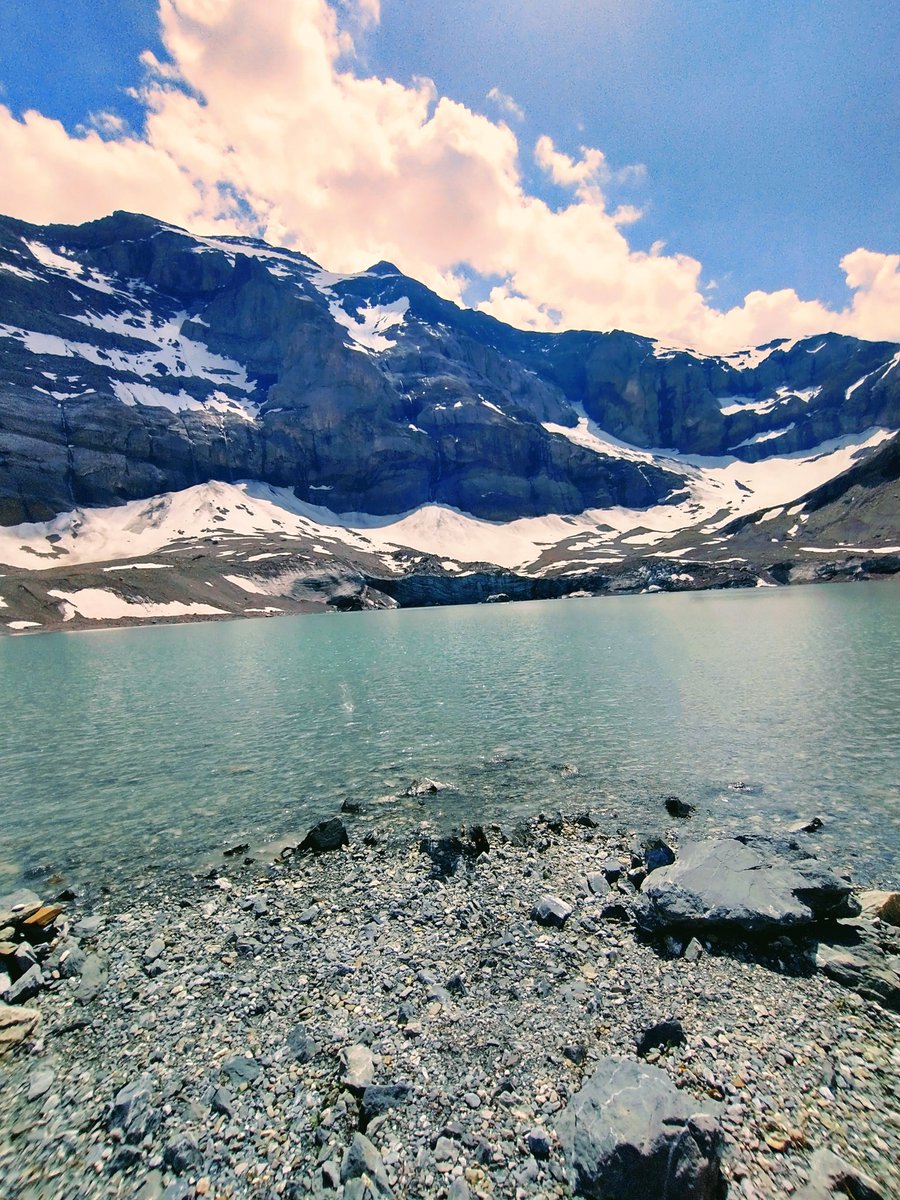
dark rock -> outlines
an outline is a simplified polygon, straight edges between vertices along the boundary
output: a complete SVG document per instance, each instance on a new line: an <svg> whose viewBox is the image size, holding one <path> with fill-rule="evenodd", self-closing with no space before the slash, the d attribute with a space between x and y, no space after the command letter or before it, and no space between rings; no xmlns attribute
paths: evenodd
<svg viewBox="0 0 900 1200"><path fill-rule="evenodd" d="M622 875L623 871L622 863L615 859L610 859L602 865L601 870L607 880L611 884L616 883Z"/></svg>
<svg viewBox="0 0 900 1200"><path fill-rule="evenodd" d="M246 854L250 847L248 843L242 843L227 848L223 850L223 857L232 857Z"/></svg>
<svg viewBox="0 0 900 1200"><path fill-rule="evenodd" d="M347 799L342 802L341 811L349 815L363 815L367 811L365 805L360 802Z"/></svg>
<svg viewBox="0 0 900 1200"><path fill-rule="evenodd" d="M837 1200L842 1197L851 1200L888 1200L876 1182L827 1148L820 1148L814 1152L809 1164L809 1182L795 1194L795 1200Z"/></svg>
<svg viewBox="0 0 900 1200"><path fill-rule="evenodd" d="M633 915L631 910L627 904L620 902L611 902L603 905L600 911L600 916L606 920L621 922L627 922L631 920Z"/></svg>
<svg viewBox="0 0 900 1200"><path fill-rule="evenodd" d="M401 793L402 796L412 798L436 794L446 789L448 785L426 777L426 778L415 780Z"/></svg>
<svg viewBox="0 0 900 1200"><path fill-rule="evenodd" d="M298 1025L291 1030L287 1038L287 1043L296 1061L302 1063L307 1063L313 1060L318 1053L318 1045L308 1034L303 1025Z"/></svg>
<svg viewBox="0 0 900 1200"><path fill-rule="evenodd" d="M223 1086L219 1085L214 1088L209 1099L210 1107L213 1112L231 1118L234 1114L234 1101L230 1093Z"/></svg>
<svg viewBox="0 0 900 1200"><path fill-rule="evenodd" d="M556 1125L576 1194L599 1200L659 1200L718 1200L721 1187L720 1164L723 1146L723 1135L708 1105L702 1105L676 1087L664 1070L618 1058L606 1058L569 1102Z"/></svg>
<svg viewBox="0 0 900 1200"><path fill-rule="evenodd" d="M666 810L672 818L686 819L690 817L695 810L696 807L674 796L665 797L664 805Z"/></svg>
<svg viewBox="0 0 900 1200"><path fill-rule="evenodd" d="M805 855L788 842L750 837L711 839L685 846L677 864L657 870L649 877L635 902L638 924L647 932L676 928L731 927L753 933L802 926L853 915L859 910L851 896L851 884L823 868L814 858Z"/></svg>
<svg viewBox="0 0 900 1200"><path fill-rule="evenodd" d="M573 907L558 897L547 894L539 899L531 910L531 918L541 925L562 928L573 912Z"/></svg>
<svg viewBox="0 0 900 1200"><path fill-rule="evenodd" d="M120 1089L112 1102L107 1117L107 1128L112 1133L116 1133L124 1141L133 1145L140 1143L146 1136L154 1133L161 1123L161 1114L155 1106L151 1080L146 1079L138 1079Z"/></svg>
<svg viewBox="0 0 900 1200"><path fill-rule="evenodd" d="M228 1058L223 1062L220 1070L228 1079L232 1086L238 1086L251 1083L257 1079L261 1073L262 1069L256 1061L243 1055L236 1055Z"/></svg>
<svg viewBox="0 0 900 1200"><path fill-rule="evenodd" d="M462 974L456 973L447 980L445 987L448 993L452 996L462 996L466 994L467 990Z"/></svg>
<svg viewBox="0 0 900 1200"><path fill-rule="evenodd" d="M300 852L309 851L316 853L336 851L349 844L349 838L346 828L340 818L334 817L319 823L310 830L298 848Z"/></svg>
<svg viewBox="0 0 900 1200"><path fill-rule="evenodd" d="M582 1065L586 1058L587 1054L587 1050L585 1046L580 1044L564 1045L562 1051L563 1056L577 1066Z"/></svg>
<svg viewBox="0 0 900 1200"><path fill-rule="evenodd" d="M439 877L445 877L454 873L461 859L473 862L482 855L489 852L490 846L485 830L480 824L468 828L462 828L459 833L437 838L423 838L419 844L419 850L431 859L433 866L433 874Z"/></svg>
<svg viewBox="0 0 900 1200"><path fill-rule="evenodd" d="M35 964L29 968L16 980L8 987L4 995L0 999L11 1005L17 1005L22 1004L37 996L44 984L44 978L40 967Z"/></svg>
<svg viewBox="0 0 900 1200"><path fill-rule="evenodd" d="M669 1019L653 1024L643 1031L636 1041L636 1051L639 1057L643 1057L653 1049L661 1049L684 1044L685 1040L684 1032L681 1023L675 1019Z"/></svg>
<svg viewBox="0 0 900 1200"><path fill-rule="evenodd" d="M532 1156L539 1161L545 1161L550 1158L551 1148L551 1141L546 1130L538 1127L532 1129L526 1134L525 1141Z"/></svg>
<svg viewBox="0 0 900 1200"><path fill-rule="evenodd" d="M400 1083L388 1085L371 1085L364 1088L360 1103L360 1130L364 1133L371 1122L374 1118L393 1108L399 1107L406 1103L412 1092L412 1088L408 1085Z"/></svg>
<svg viewBox="0 0 900 1200"><path fill-rule="evenodd" d="M347 1185L353 1181L362 1180L367 1182L372 1195L377 1196L389 1196L393 1194L389 1184L386 1171L380 1155L372 1143L363 1134L356 1132L344 1155L341 1166L341 1180L345 1185L345 1197ZM366 1192L358 1192L362 1197Z"/></svg>
<svg viewBox="0 0 900 1200"><path fill-rule="evenodd" d="M663 840L659 838L652 838L644 842L642 846L643 859L644 865L648 874L671 864L675 862L675 854L671 847Z"/></svg>
<svg viewBox="0 0 900 1200"><path fill-rule="evenodd" d="M177 1175L181 1175L196 1171L203 1166L203 1157L195 1138L188 1133L184 1133L167 1143L163 1151L163 1162Z"/></svg>

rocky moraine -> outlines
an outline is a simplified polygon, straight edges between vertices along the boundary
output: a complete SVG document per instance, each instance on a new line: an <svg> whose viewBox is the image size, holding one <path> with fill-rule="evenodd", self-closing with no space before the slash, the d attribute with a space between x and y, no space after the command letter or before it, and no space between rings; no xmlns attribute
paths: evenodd
<svg viewBox="0 0 900 1200"><path fill-rule="evenodd" d="M755 1198L889 1197L900 1192L898 1111L900 918L896 893L857 892L838 864L831 870L816 857L816 827L691 842L689 804L671 797L659 807L661 836L639 842L599 811L539 818L510 827L474 827L443 838L424 832L359 838L336 817L272 861L231 845L209 873L155 875L124 885L42 896L25 888L1 898L0 1193L11 1200L119 1197L184 1200L194 1197L464 1197Z"/></svg>

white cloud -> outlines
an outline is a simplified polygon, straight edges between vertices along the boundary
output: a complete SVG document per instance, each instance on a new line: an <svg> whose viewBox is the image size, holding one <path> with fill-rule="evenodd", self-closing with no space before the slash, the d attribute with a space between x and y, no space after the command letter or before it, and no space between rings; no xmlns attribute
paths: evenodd
<svg viewBox="0 0 900 1200"><path fill-rule="evenodd" d="M67 132L60 124L32 111L19 120L0 104L0 161L17 164L0 178L0 210L31 221L83 221L119 208L137 209L194 229L249 230L304 250L332 270L358 270L383 257L454 299L470 274L500 278L483 307L502 318L540 328L625 328L715 352L785 336L833 330L900 341L900 258L858 248L841 260L851 294L840 312L789 291L750 293L740 305L723 312L710 306L699 262L656 243L649 253L633 250L623 232L641 213L629 205L609 211L603 191L611 181L640 179L642 167L611 168L601 150L585 147L576 160L542 136L534 150L538 165L568 196L555 210L524 186L518 138L504 121L493 121L438 93L428 79L402 83L361 74L348 30L327 0L285 0L269 6L249 0L159 0L162 37L171 63L143 55L148 79L138 94L146 109L146 125L140 136L101 121L102 131ZM345 0L340 9L357 29L379 20L378 0Z"/></svg>
<svg viewBox="0 0 900 1200"><path fill-rule="evenodd" d="M495 103L502 112L518 121L524 120L525 114L523 110L512 97L502 91L494 85L486 94L485 98Z"/></svg>

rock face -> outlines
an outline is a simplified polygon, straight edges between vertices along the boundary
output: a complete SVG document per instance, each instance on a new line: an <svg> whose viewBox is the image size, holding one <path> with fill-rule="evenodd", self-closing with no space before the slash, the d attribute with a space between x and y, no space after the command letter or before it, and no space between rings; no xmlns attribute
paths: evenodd
<svg viewBox="0 0 900 1200"><path fill-rule="evenodd" d="M891 367L897 347L832 335L762 348L749 357L716 358L662 351L651 339L624 333L526 334L478 312L461 310L384 262L357 276L330 277L304 255L247 238L204 238L147 217L119 213L81 226L38 226L0 217L0 524L40 520L81 505L111 505L216 480L251 479L293 489L298 498L341 511L397 513L432 501L494 520L621 505L640 509L675 497L684 483L677 473L566 437L586 417L637 445L754 459L801 449L873 426L897 424L900 372Z"/></svg>
<svg viewBox="0 0 900 1200"><path fill-rule="evenodd" d="M668 929L729 928L755 933L786 927L808 926L820 921L856 915L859 909L852 897L852 884L824 868L794 840L750 837L711 839L684 846L676 863L653 872L648 878L634 908L639 926L650 933Z"/></svg>
<svg viewBox="0 0 900 1200"><path fill-rule="evenodd" d="M557 1126L576 1194L599 1200L636 1200L637 1196L655 1200L714 1200L721 1195L720 1162L724 1139L715 1117L708 1110L677 1089L666 1072L654 1067L612 1057L603 1059L586 1083L567 1105Z"/></svg>

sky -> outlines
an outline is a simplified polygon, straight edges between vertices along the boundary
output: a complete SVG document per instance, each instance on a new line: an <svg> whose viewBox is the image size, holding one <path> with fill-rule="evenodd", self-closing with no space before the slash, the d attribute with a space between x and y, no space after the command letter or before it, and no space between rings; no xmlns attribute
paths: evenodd
<svg viewBox="0 0 900 1200"><path fill-rule="evenodd" d="M246 232L304 251L332 271L357 271L385 258L448 297L529 329L622 328L714 353L827 330L900 341L900 188L898 182L900 8L877 0L354 0L3 0L0 23L0 212L36 222L81 222L121 208L148 213L198 232Z"/></svg>

